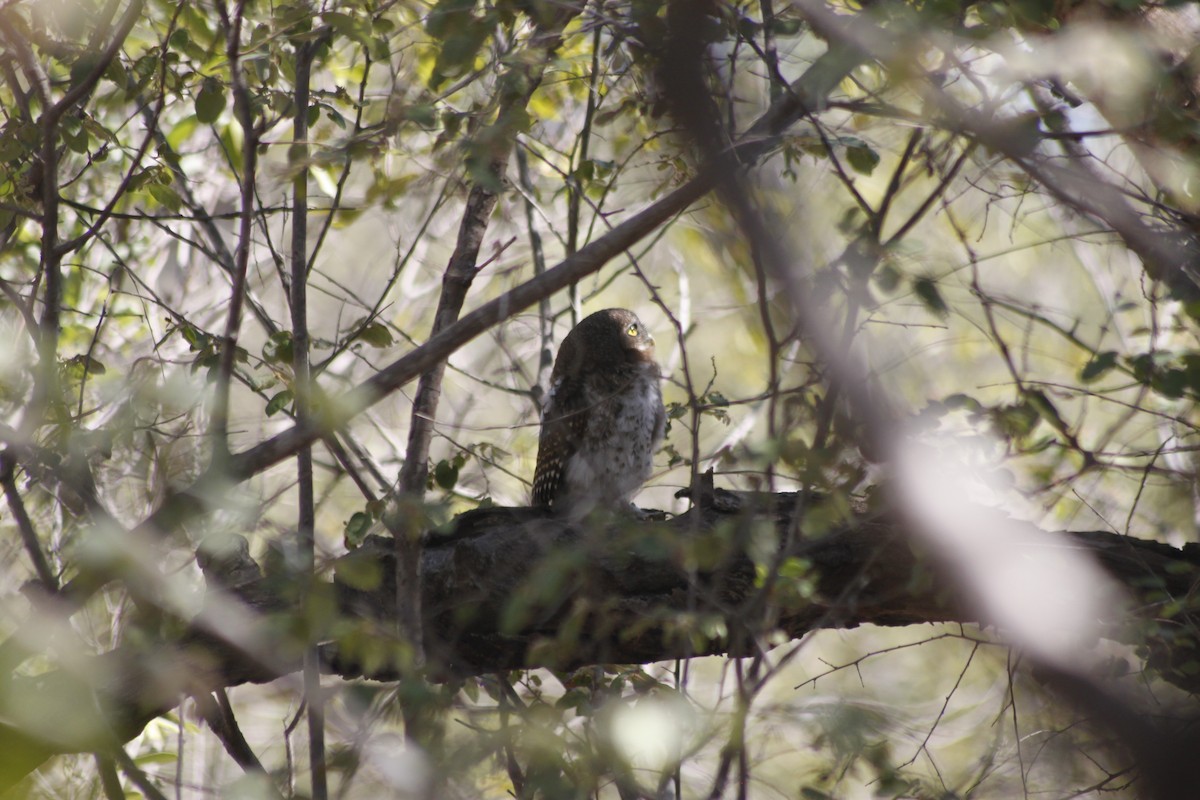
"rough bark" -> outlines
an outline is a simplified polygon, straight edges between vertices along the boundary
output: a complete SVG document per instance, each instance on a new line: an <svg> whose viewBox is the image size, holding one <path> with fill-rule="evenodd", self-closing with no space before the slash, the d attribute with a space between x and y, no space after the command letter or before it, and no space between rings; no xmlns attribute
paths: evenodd
<svg viewBox="0 0 1200 800"><path fill-rule="evenodd" d="M566 526L537 509L495 508L466 513L457 519L452 532L427 543L424 592L428 651L446 675L468 675L540 666L568 669L596 663L638 663L704 654L729 653L756 625L744 612L756 604L755 566L745 551L752 536L773 524L781 541L797 510L797 496L736 493L716 489L711 502L669 522L622 522L598 535ZM817 538L801 538L791 554L807 562L816 592L802 601L794 597L780 609L778 628L794 640L817 628L852 628L864 624L894 626L948 622L988 624L938 578L939 565L886 513L865 511ZM1189 691L1200 691L1200 678L1181 667L1192 658L1196 630L1187 599L1200 578L1200 545L1173 546L1100 531L1054 533L1094 560L1128 593L1128 605L1105 623L1106 637L1140 646L1161 676ZM365 547L341 561L336 589L342 613L386 622L392 615L390 587L357 588L342 576L349 571L360 577L389 555L389 541L369 539ZM668 621L680 611L722 619L729 634L700 646ZM583 550L578 570L565 569L567 588L538 602L530 601L531 587L545 576L540 567ZM694 537L705 537L705 550L725 550L717 565L690 574L682 563ZM386 669L361 670L351 657L329 648L328 668L345 676L388 677ZM562 629L583 606L589 606L580 635L561 643ZM517 630L510 608L514 600L529 605Z"/></svg>

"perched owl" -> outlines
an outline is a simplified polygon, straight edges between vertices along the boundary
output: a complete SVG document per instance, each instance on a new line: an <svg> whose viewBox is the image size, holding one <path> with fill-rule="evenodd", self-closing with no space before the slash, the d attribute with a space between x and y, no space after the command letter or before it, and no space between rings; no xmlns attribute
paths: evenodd
<svg viewBox="0 0 1200 800"><path fill-rule="evenodd" d="M654 358L654 339L634 314L626 309L604 309L585 318L563 340L553 367L550 386L544 409L533 488L533 503L577 519L597 508L624 509L651 473L653 455L664 434L665 414L660 387L660 370Z"/></svg>

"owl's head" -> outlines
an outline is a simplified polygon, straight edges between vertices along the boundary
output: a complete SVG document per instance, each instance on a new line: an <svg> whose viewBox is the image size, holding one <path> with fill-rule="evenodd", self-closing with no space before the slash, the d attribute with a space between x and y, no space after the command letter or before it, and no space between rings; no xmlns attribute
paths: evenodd
<svg viewBox="0 0 1200 800"><path fill-rule="evenodd" d="M648 330L635 314L627 309L613 308L593 313L576 325L563 341L562 351L580 351L587 354L587 360L596 363L618 364L623 363L654 363L655 351L655 342Z"/></svg>

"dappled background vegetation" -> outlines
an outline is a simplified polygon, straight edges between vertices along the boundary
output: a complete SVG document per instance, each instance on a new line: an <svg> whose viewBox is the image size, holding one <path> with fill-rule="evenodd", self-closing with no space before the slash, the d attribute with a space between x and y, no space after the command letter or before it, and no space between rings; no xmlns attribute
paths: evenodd
<svg viewBox="0 0 1200 800"><path fill-rule="evenodd" d="M611 305L634 308L657 338L671 429L638 505L682 514L695 476L712 468L717 487L819 495L802 535L821 535L889 473L855 408L857 393L885 399L913 438L959 454L971 471L973 499L1046 529L1102 530L1179 545L1195 540L1195 400L1200 391L1195 235L1198 204L1193 5L1126 2L711 3L710 14L657 0L169 3L156 0L33 0L0 4L0 464L7 500L0 543L3 722L36 738L74 742L72 709L25 703L20 682L124 645L172 641L206 602L196 553L245 536L251 555L297 586L294 605L271 618L309 653L303 674L230 690L179 691L181 704L124 743L69 745L17 789L28 797L210 796L891 797L1121 796L1136 773L1106 732L1055 700L1000 630L955 625L822 631L791 641L765 621L751 632L757 655L445 679L408 638L339 621L322 590L335 560L372 533L434 529L469 508L527 504L542 396L555 346L580 316ZM672 13L702 17L706 88L787 265L775 273L719 195L697 190L711 156L688 128L661 68L673 45ZM403 677L398 683L316 678L315 644L338 636L371 638ZM1142 676L1135 651L1087 640L1079 653L1174 715L1178 691ZM773 539L750 548L773 601L810 598L814 577L801 560L773 561ZM511 300L426 363L402 361L470 311L504 297ZM728 620L682 614L659 622L702 643L723 640ZM858 359L871 384L853 389L835 364ZM676 554L693 571L713 557L704 540ZM576 266L599 239L613 243L594 266ZM560 262L577 278L543 290ZM638 233L613 228L648 212ZM832 350L805 333L824 325Z"/></svg>

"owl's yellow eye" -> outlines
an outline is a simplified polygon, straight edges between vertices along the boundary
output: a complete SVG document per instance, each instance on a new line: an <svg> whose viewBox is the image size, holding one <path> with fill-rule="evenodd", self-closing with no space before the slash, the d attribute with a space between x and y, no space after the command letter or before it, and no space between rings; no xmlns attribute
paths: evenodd
<svg viewBox="0 0 1200 800"><path fill-rule="evenodd" d="M629 336L638 336L638 328L636 324L631 324L626 331Z"/></svg>

